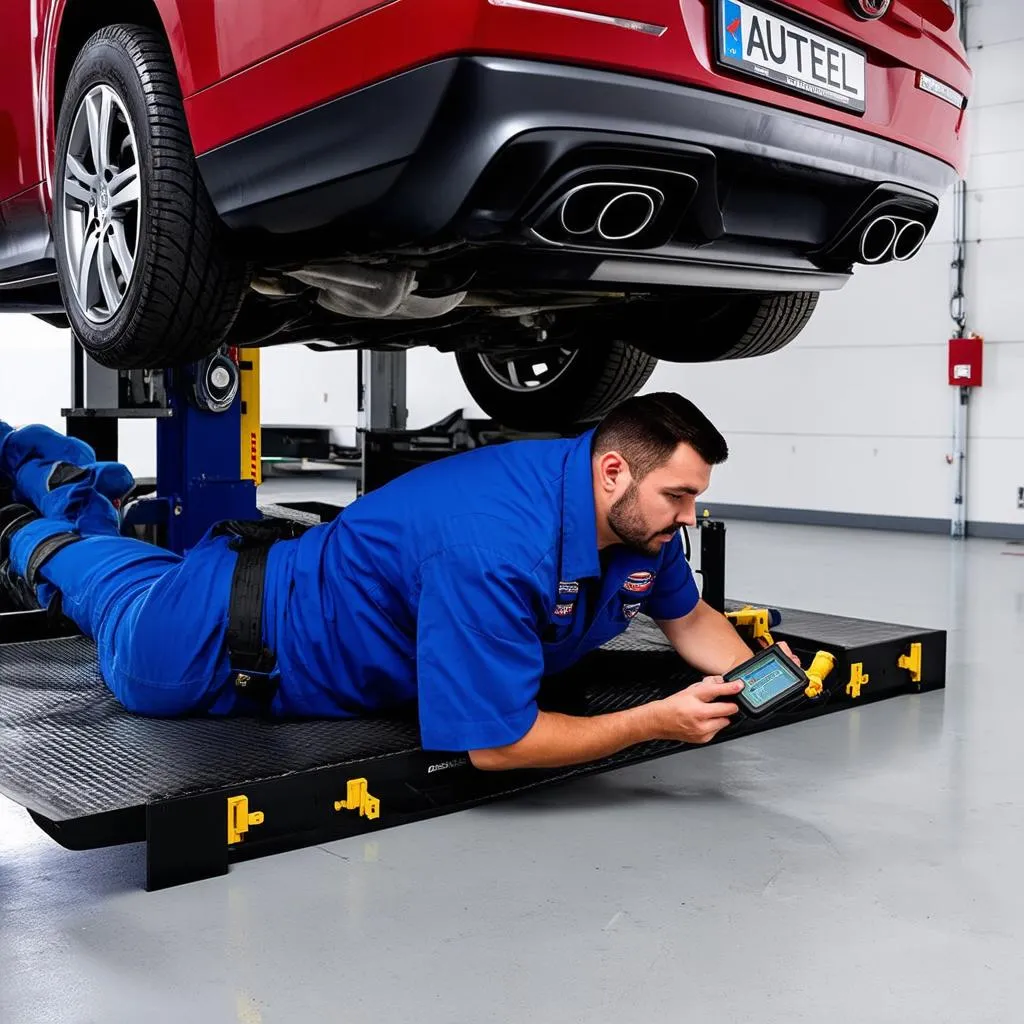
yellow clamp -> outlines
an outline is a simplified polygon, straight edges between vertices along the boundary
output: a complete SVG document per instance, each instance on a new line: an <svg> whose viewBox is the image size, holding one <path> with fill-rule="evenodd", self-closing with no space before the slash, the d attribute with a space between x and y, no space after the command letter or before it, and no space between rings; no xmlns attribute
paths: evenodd
<svg viewBox="0 0 1024 1024"><path fill-rule="evenodd" d="M829 651L818 651L811 665L806 671L809 682L804 692L807 697L813 699L819 697L823 691L823 685L824 681L834 668L835 658Z"/></svg>
<svg viewBox="0 0 1024 1024"><path fill-rule="evenodd" d="M263 824L265 819L263 811L250 812L247 796L242 795L227 798L227 824L228 844L233 845L239 843L252 826L257 826Z"/></svg>
<svg viewBox="0 0 1024 1024"><path fill-rule="evenodd" d="M922 679L922 645L919 641L911 644L910 653L899 657L898 662L898 667L902 669L907 669L910 673L911 681L919 684Z"/></svg>
<svg viewBox="0 0 1024 1024"><path fill-rule="evenodd" d="M347 780L347 800L333 802L335 811L347 810L352 811L358 811L360 816L364 816L372 820L380 817L380 799L368 793L368 781L364 778Z"/></svg>
<svg viewBox="0 0 1024 1024"><path fill-rule="evenodd" d="M870 676L863 672L863 663L854 663L851 667L851 674L850 681L846 687L846 693L851 697L855 699L860 697L862 687L870 682Z"/></svg>
<svg viewBox="0 0 1024 1024"><path fill-rule="evenodd" d="M730 620L738 630L748 630L750 641L756 641L763 638L769 646L775 643L769 631L769 611L765 608L755 608L751 606L746 606L740 610L725 613L725 617Z"/></svg>

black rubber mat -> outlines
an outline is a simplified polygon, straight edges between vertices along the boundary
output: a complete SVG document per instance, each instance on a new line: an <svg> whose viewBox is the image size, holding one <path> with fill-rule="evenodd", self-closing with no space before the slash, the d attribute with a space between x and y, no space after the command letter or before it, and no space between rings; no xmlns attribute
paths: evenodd
<svg viewBox="0 0 1024 1024"><path fill-rule="evenodd" d="M319 766L418 748L418 731L413 721L380 719L340 722L325 720L273 723L252 719L153 719L127 714L112 697L96 670L93 644L83 637L0 646L0 793L56 821L195 792L225 779L264 779Z"/></svg>
<svg viewBox="0 0 1024 1024"><path fill-rule="evenodd" d="M355 721L266 722L254 719L152 719L128 714L114 701L97 673L92 642L80 637L0 645L0 793L56 823L232 786L419 750L418 731L414 718L378 718ZM697 677L677 657L654 623L639 617L626 633L564 675L546 682L541 706L570 713L591 715L635 706L682 689ZM785 609L778 633L792 639L809 638L805 648L813 653L819 645L847 650L902 641L921 630ZM679 744L650 744L608 759L607 765L642 758ZM934 669L936 679L944 678L944 646ZM571 768L557 774L564 778L575 773Z"/></svg>
<svg viewBox="0 0 1024 1024"><path fill-rule="evenodd" d="M265 780L313 768L352 763L361 759L418 750L419 731L413 718L272 722L243 718L152 719L126 713L112 697L98 674L92 642L79 637L0 646L0 793L56 822L186 795L238 781ZM614 687L601 680L602 672L567 675L558 698L547 696L546 705L589 715L637 704L687 684L688 674L680 663L674 672L660 673L656 681L618 676ZM635 663L633 672L646 675Z"/></svg>

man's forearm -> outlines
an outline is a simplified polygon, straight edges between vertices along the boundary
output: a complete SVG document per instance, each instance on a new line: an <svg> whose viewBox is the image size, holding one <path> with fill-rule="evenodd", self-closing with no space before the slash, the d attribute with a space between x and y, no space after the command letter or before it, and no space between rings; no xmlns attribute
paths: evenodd
<svg viewBox="0 0 1024 1024"><path fill-rule="evenodd" d="M754 653L742 639L728 619L705 603L701 601L691 614L681 619L659 622L658 624L677 652L688 664L702 673L713 674L723 674L752 657Z"/></svg>
<svg viewBox="0 0 1024 1024"><path fill-rule="evenodd" d="M506 770L514 768L538 768L559 767L584 763L612 755L628 747L657 737L656 709L649 704L618 712L588 717L578 717L548 712L540 712L532 728L521 740L508 746L470 752L470 758L475 767L485 770Z"/></svg>

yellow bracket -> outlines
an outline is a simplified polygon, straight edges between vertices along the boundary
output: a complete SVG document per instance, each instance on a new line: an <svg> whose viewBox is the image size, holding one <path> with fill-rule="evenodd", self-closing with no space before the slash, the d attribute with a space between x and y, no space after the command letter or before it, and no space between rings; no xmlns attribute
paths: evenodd
<svg viewBox="0 0 1024 1024"><path fill-rule="evenodd" d="M752 642L763 638L769 646L775 644L769 630L769 611L765 608L755 608L751 606L747 606L739 610L725 613L725 617L730 620L738 630L746 630Z"/></svg>
<svg viewBox="0 0 1024 1024"><path fill-rule="evenodd" d="M264 823L264 815L263 811L250 812L248 798L242 795L228 798L227 803L227 822L228 844L233 845L239 843L252 826L257 826Z"/></svg>
<svg viewBox="0 0 1024 1024"><path fill-rule="evenodd" d="M910 653L899 657L898 662L898 667L902 669L907 669L910 673L911 681L919 684L922 679L922 643L916 642L911 644Z"/></svg>
<svg viewBox="0 0 1024 1024"><path fill-rule="evenodd" d="M368 793L368 781L364 778L347 780L347 799L343 801L335 801L334 806L335 811L350 810L359 812L360 816L364 816L372 820L380 817L380 800Z"/></svg>
<svg viewBox="0 0 1024 1024"><path fill-rule="evenodd" d="M824 681L834 668L835 662L834 656L829 651L818 651L811 665L806 672L809 682L804 692L807 697L813 699L819 697L823 691L823 685Z"/></svg>
<svg viewBox="0 0 1024 1024"><path fill-rule="evenodd" d="M854 663L851 667L851 674L850 681L846 687L846 693L853 698L856 699L860 697L862 687L868 684L871 677L863 672L863 663Z"/></svg>

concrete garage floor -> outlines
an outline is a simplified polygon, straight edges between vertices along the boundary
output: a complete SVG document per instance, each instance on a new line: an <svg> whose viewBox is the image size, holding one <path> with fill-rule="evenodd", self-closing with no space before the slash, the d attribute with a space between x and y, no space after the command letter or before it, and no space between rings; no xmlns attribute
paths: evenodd
<svg viewBox="0 0 1024 1024"><path fill-rule="evenodd" d="M0 801L0 1020L6 1024L160 1022L451 1022L798 1022L1007 1022L1020 1019L1024 933L1024 810L1019 763L1024 635L1024 548L977 540L955 546L945 538L737 523L729 526L729 595L844 614L951 629L947 692L899 699L421 824L235 866L227 877L155 894L141 892L143 853L139 846L87 853L65 852L37 831L20 808Z"/></svg>

